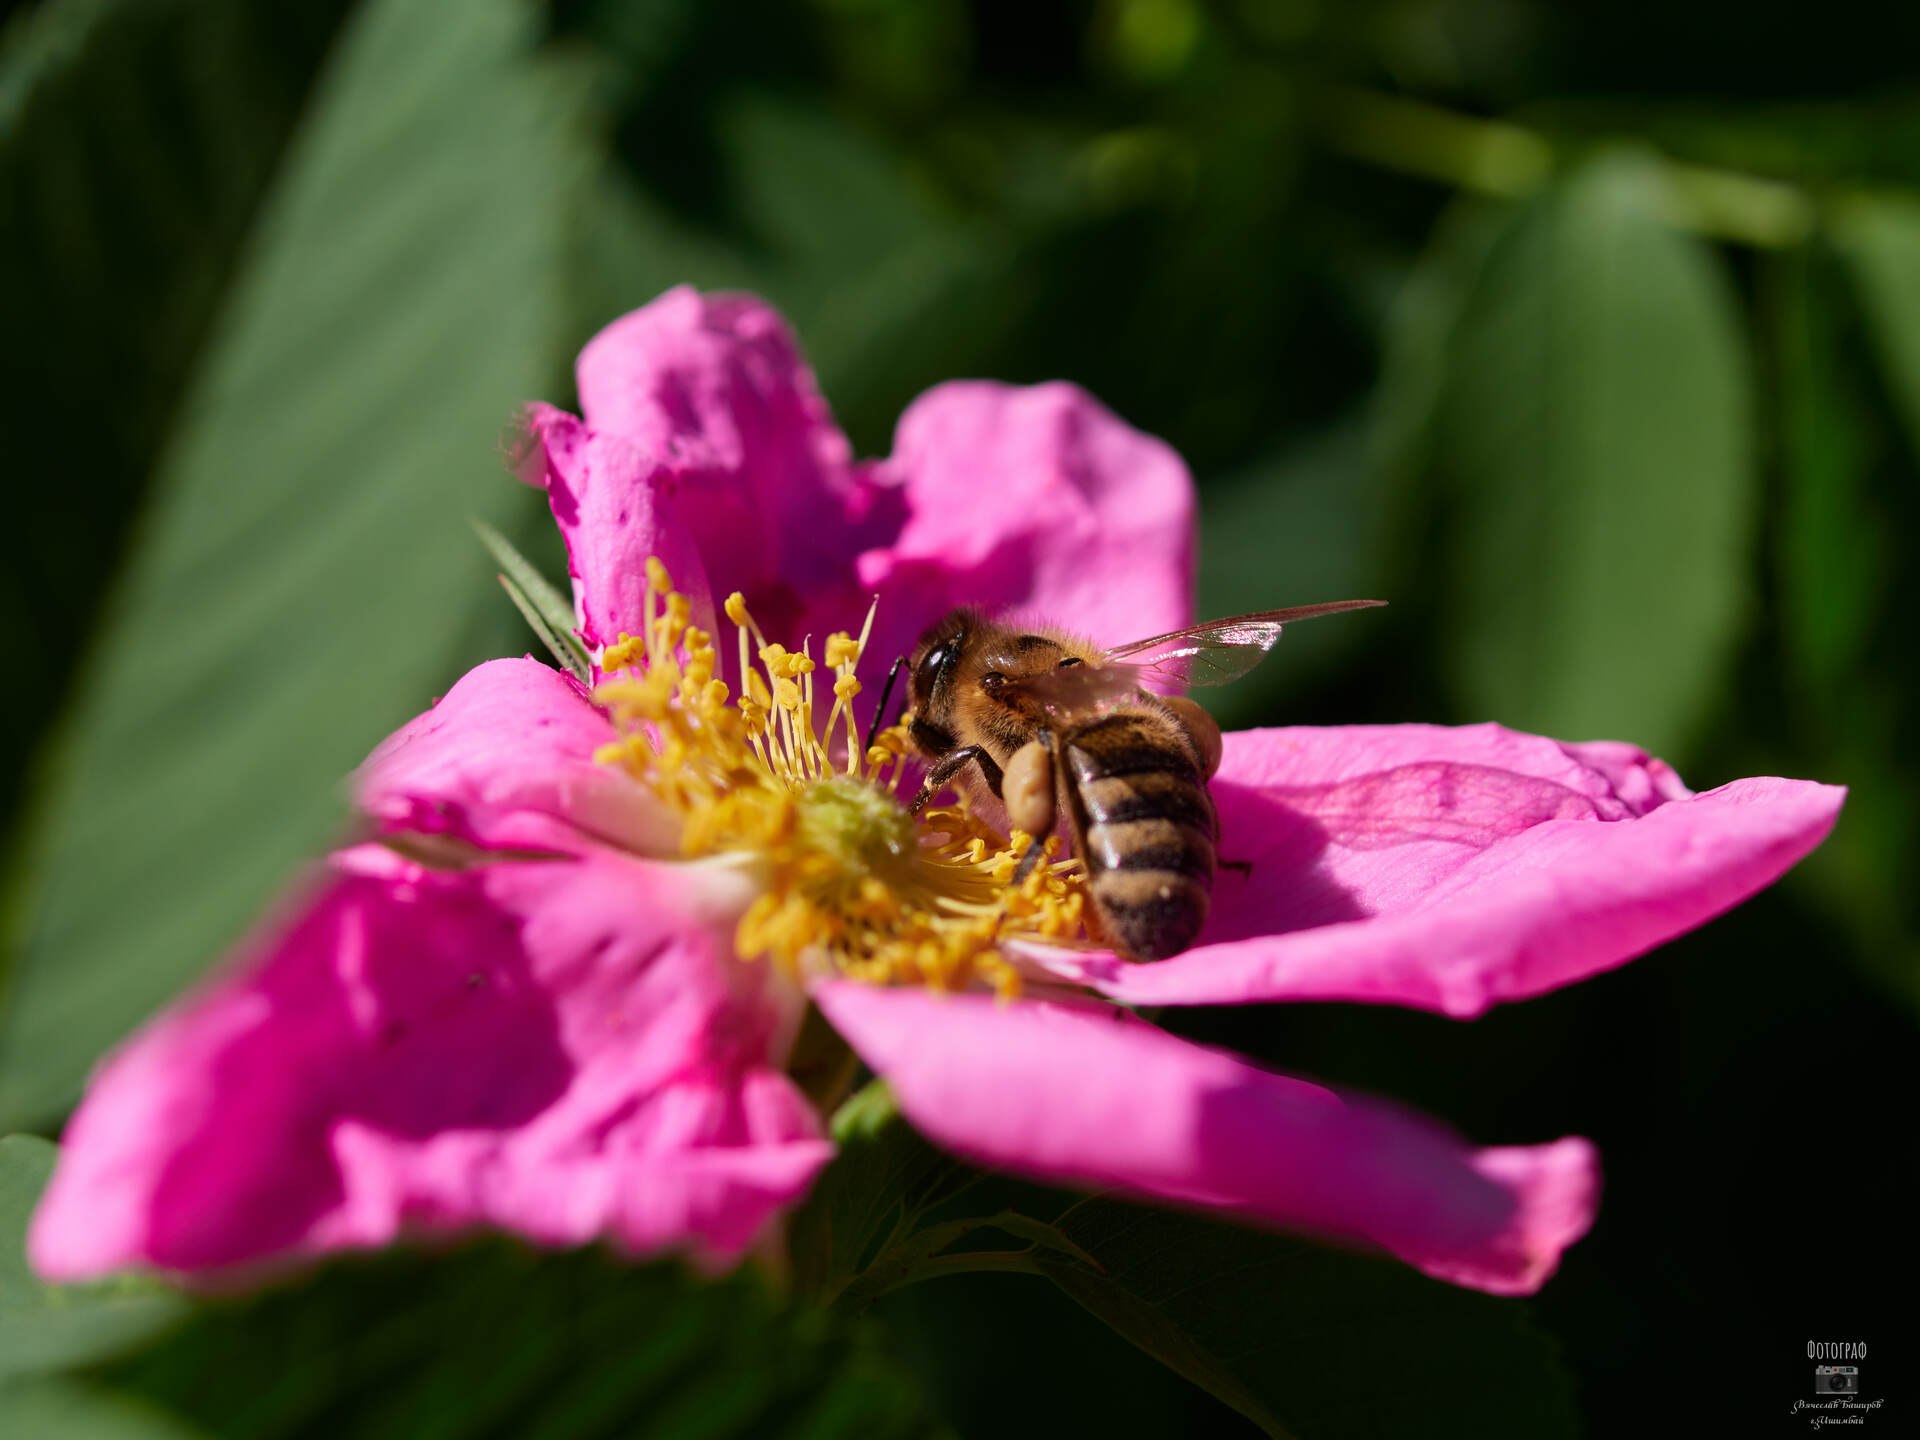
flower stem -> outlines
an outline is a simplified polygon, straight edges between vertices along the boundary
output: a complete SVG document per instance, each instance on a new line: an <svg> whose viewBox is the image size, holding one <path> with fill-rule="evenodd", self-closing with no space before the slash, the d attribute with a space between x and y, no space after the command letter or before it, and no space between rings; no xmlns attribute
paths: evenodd
<svg viewBox="0 0 1920 1440"><path fill-rule="evenodd" d="M1568 158L1541 132L1505 121L1469 116L1421 101L1359 89L1330 91L1324 110L1324 132L1329 144L1350 158L1493 198L1518 199L1543 187ZM1662 155L1656 157L1665 185L1665 217L1670 224L1712 239L1767 249L1797 246L1808 236L1818 215L1814 199L1800 186L1721 168L1694 164Z"/></svg>

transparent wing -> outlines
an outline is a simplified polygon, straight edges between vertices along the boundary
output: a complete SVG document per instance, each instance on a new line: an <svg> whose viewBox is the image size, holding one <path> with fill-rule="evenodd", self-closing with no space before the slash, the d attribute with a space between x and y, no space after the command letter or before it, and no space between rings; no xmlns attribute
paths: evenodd
<svg viewBox="0 0 1920 1440"><path fill-rule="evenodd" d="M1141 667L1125 662L1077 666L1052 670L1015 682L1019 692L1036 702L1054 725L1090 719L1132 699L1149 676Z"/></svg>
<svg viewBox="0 0 1920 1440"><path fill-rule="evenodd" d="M1356 600L1320 604L1228 617L1109 649L1095 673L1130 671L1132 685L1153 684L1185 688L1223 685L1244 676L1257 666L1276 642L1286 624L1319 616L1382 605L1380 600Z"/></svg>

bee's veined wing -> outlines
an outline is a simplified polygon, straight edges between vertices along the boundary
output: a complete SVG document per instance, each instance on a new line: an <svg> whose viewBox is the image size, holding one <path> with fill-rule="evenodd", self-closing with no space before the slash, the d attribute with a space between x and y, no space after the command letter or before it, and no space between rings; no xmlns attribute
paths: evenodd
<svg viewBox="0 0 1920 1440"><path fill-rule="evenodd" d="M1032 698L1057 723L1074 718L1092 718L1134 698L1147 677L1140 667L1125 662L1111 664L1081 665L1047 671L1015 682L1020 692Z"/></svg>
<svg viewBox="0 0 1920 1440"><path fill-rule="evenodd" d="M1245 675L1261 662L1288 623L1325 615L1385 604L1375 600L1352 600L1240 615L1216 620L1116 647L1106 653L1096 673L1130 671L1132 684L1156 683L1183 688L1224 685Z"/></svg>

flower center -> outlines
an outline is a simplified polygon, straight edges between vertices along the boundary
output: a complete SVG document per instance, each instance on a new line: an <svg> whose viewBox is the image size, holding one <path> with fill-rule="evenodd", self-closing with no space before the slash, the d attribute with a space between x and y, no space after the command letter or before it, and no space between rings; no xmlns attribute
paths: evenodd
<svg viewBox="0 0 1920 1440"><path fill-rule="evenodd" d="M1076 861L1038 865L1017 890L1007 883L1032 836L1003 837L961 803L908 814L897 793L910 761L905 723L880 731L871 749L862 745L854 701L862 689L854 673L872 626L872 609L858 639L844 632L828 636L822 657L833 678L825 723L816 723L819 667L806 643L797 653L767 641L736 592L724 607L736 633L741 690L736 698L716 675L718 657L710 635L689 623L690 601L674 591L664 566L650 558L644 634L606 647L596 697L621 735L595 757L634 776L682 819L680 852L688 858L737 857L763 878L766 886L738 923L735 948L744 960L767 956L794 974L836 974L868 982L956 989L984 981L1006 995L1018 991L1019 977L998 946L1011 937L1062 939L1083 935L1085 869Z"/></svg>

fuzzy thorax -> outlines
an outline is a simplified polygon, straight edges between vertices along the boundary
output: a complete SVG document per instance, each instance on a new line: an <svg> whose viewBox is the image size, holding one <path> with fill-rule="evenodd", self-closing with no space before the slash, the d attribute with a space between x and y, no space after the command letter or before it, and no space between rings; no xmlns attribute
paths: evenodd
<svg viewBox="0 0 1920 1440"><path fill-rule="evenodd" d="M644 633L607 647L595 696L621 734L595 758L634 777L680 817L684 858L733 857L764 879L764 887L737 924L736 948L743 960L767 956L795 975L834 974L867 982L961 989L984 983L1007 995L1018 990L1018 976L998 946L1010 938L1064 939L1081 937L1086 905L1082 867L1074 861L1039 866L1017 890L1007 885L1030 836L1001 837L962 803L907 814L898 790L910 763L904 727L883 730L870 750L862 746L854 701L862 689L854 672L872 626L872 609L858 639L842 632L827 637L821 671L806 642L797 653L767 641L737 592L724 607L736 633L741 692L735 697L720 678L713 637L689 623L690 607L657 559L650 559Z"/></svg>

